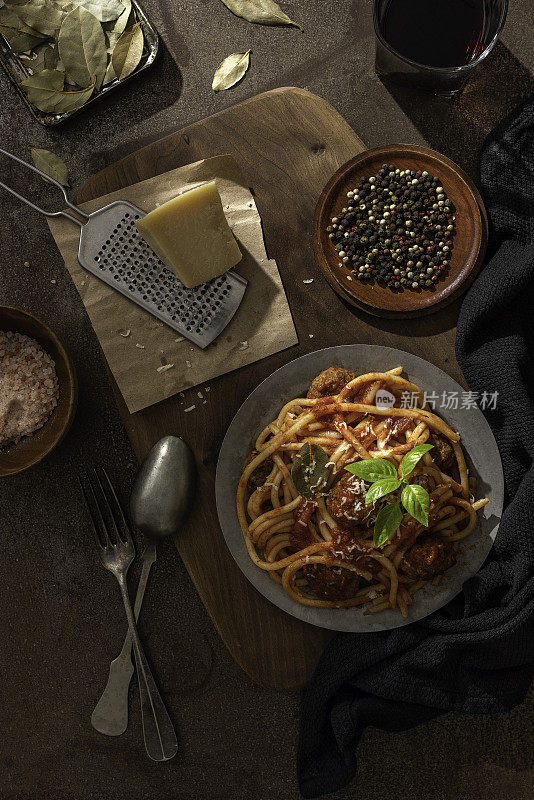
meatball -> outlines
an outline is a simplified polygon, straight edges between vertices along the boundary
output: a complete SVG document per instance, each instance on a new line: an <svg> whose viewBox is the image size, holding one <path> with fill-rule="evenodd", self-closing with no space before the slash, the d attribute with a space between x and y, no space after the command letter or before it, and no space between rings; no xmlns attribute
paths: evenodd
<svg viewBox="0 0 534 800"><path fill-rule="evenodd" d="M249 477L248 482L248 487L251 492L260 487L263 486L273 468L274 464L273 460L271 458L267 458L255 468ZM245 463L245 468L258 456L258 452L254 450L247 456Z"/></svg>
<svg viewBox="0 0 534 800"><path fill-rule="evenodd" d="M338 394L344 387L349 382L356 376L345 369L332 366L319 374L311 383L307 396L308 399L316 399Z"/></svg>
<svg viewBox="0 0 534 800"><path fill-rule="evenodd" d="M420 486L426 490L429 495L434 489L435 487L435 482L431 476L425 473L421 473L414 476L409 479L410 484L416 484Z"/></svg>
<svg viewBox="0 0 534 800"><path fill-rule="evenodd" d="M409 578L415 580L428 580L445 571L456 563L456 559L453 544L439 539L436 535L428 533L419 537L415 543L405 554L399 566L401 572Z"/></svg>
<svg viewBox="0 0 534 800"><path fill-rule="evenodd" d="M351 572L337 568L332 569L320 564L315 565L311 565L303 570L304 577L306 578L309 588L313 595L319 598L334 601L348 599L354 597L359 587L359 576Z"/></svg>
<svg viewBox="0 0 534 800"><path fill-rule="evenodd" d="M327 497L326 503L329 512L338 525L347 530L353 530L361 526L370 527L374 522L378 512L384 503L382 499L369 505L365 505L365 495L369 487L364 481L352 474L346 473L334 486L330 491Z"/></svg>
<svg viewBox="0 0 534 800"><path fill-rule="evenodd" d="M447 439L437 434L432 434L429 438L428 443L434 445L433 450L429 452L436 464L443 472L450 472L457 464L453 448Z"/></svg>
<svg viewBox="0 0 534 800"><path fill-rule="evenodd" d="M343 528L335 528L332 532L332 555L335 559L348 561L374 574L380 571L381 565L377 559L367 555L369 545L362 538L368 534L368 529L362 527L360 528L355 528L350 531Z"/></svg>

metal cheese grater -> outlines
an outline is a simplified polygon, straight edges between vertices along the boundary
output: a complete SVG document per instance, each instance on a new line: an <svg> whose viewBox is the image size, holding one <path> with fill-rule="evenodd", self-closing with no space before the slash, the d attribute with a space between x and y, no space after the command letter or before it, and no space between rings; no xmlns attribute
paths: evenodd
<svg viewBox="0 0 534 800"><path fill-rule="evenodd" d="M232 271L192 289L186 288L174 273L163 264L139 234L134 223L146 213L126 201L117 201L91 214L87 214L68 201L65 189L55 180L16 156L0 148L1 153L32 170L61 190L67 205L78 217L65 211L47 212L0 181L0 186L37 211L48 217L65 217L81 227L78 255L80 265L200 347L205 348L221 333L231 320L240 304L248 282Z"/></svg>

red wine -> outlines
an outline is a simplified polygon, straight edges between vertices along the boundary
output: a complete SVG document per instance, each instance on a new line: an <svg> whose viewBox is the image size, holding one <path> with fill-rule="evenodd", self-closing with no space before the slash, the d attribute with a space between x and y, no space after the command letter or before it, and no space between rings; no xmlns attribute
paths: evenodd
<svg viewBox="0 0 534 800"><path fill-rule="evenodd" d="M383 37L389 45L402 55L420 64L437 67L457 67L467 64L481 52L485 22L485 10L486 0L390 0L383 16L381 25Z"/></svg>

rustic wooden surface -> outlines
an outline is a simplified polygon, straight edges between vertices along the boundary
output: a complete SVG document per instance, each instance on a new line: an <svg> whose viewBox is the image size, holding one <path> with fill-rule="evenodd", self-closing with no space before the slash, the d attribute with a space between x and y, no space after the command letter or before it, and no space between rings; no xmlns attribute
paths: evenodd
<svg viewBox="0 0 534 800"><path fill-rule="evenodd" d="M172 542L161 542L140 618L140 634L179 734L181 748L178 757L163 765L149 761L144 752L136 681L132 681L129 731L110 740L91 729L89 718L107 678L108 664L121 648L127 625L115 579L101 568L78 487L77 473L88 466L104 466L126 502L138 466L123 427L86 313L55 246L46 223L0 191L0 303L24 308L49 324L71 351L80 381L79 408L68 436L43 462L24 473L0 479L2 546L0 593L4 642L0 658L2 680L0 798L7 800L173 800L299 800L295 764L299 717L300 692L275 692L255 684L235 663L213 626ZM451 103L384 85L375 75L372 4L353 0L284 0L283 7L306 31L251 25L231 14L222 2L142 0L164 41L162 57L150 72L63 127L46 128L36 125L5 75L0 72L0 138L4 148L27 160L30 145L56 151L68 164L73 186L136 149L269 88L296 84L316 92L335 107L370 148L404 141L424 145L446 154L476 178L478 153L489 130L533 91L532 0L510 2L504 36L457 102ZM403 733L368 728L357 747L357 779L328 800L489 800L532 800L534 752L532 732L534 692L508 714L480 715L447 714ZM339 319L340 341L387 337L390 323L350 312L328 290L307 249L314 285ZM328 323L298 311L297 296L312 298L311 290L292 278L291 263L281 262L304 349L318 349L327 343ZM232 51L253 49L251 66L244 80L230 91L213 93L211 83L216 66ZM438 339L442 317L432 317L409 330L399 344L418 350L418 330ZM238 374L240 400L258 380L248 368ZM26 191L25 177L0 164L2 179ZM34 184L31 197L51 204L50 186ZM260 371L269 374L291 352L268 361ZM132 564L130 586L133 591L140 569Z"/></svg>
<svg viewBox="0 0 534 800"><path fill-rule="evenodd" d="M454 356L454 325L457 314L456 304L424 320L377 320L352 310L332 292L315 262L312 246L314 208L324 184L343 163L364 149L363 142L328 103L309 92L294 88L283 88L267 92L151 144L94 175L76 195L79 203L201 158L226 153L234 154L253 190L263 222L269 255L277 260L298 331L300 345L212 382L207 404L203 406L202 416L184 412L176 397L130 417L122 406L121 413L138 458L142 458L155 441L168 432L182 435L194 449L199 469L197 503L188 523L176 539L177 548L218 631L238 663L257 683L276 689L293 689L306 683L330 634L299 622L272 606L250 586L228 553L218 525L214 501L214 479L217 456L224 433L237 408L254 387L281 364L317 348L314 339L320 333L320 346L358 342L389 345L418 354L449 372L456 379L462 381ZM302 282L313 277L312 285ZM192 403L197 394L191 389Z"/></svg>

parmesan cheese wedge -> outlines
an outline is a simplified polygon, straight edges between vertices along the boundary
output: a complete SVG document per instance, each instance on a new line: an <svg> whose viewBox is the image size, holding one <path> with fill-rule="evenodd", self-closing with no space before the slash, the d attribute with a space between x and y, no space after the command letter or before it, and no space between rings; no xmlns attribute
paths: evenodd
<svg viewBox="0 0 534 800"><path fill-rule="evenodd" d="M173 271L187 288L192 288L219 276L237 264L243 257L226 219L215 180L193 189L189 190L165 203L137 221L137 228L140 234L169 269Z"/></svg>

